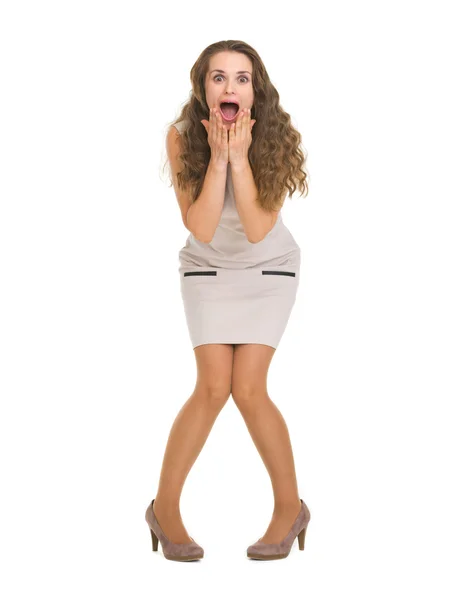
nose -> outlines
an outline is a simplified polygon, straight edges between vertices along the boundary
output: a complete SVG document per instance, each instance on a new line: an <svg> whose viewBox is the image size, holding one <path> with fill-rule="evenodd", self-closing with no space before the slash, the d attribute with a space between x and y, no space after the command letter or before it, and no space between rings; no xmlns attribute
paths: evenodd
<svg viewBox="0 0 462 600"><path fill-rule="evenodd" d="M226 92L228 96L233 97L234 95L234 91L233 89L231 79L230 81L229 79L228 84L226 87Z"/></svg>

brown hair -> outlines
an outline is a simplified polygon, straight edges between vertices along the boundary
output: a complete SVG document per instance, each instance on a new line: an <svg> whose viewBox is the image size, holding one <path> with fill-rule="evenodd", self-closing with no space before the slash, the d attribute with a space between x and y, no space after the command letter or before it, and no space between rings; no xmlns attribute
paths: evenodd
<svg viewBox="0 0 462 600"><path fill-rule="evenodd" d="M201 191L211 154L207 132L200 120L209 118L209 110L206 100L204 83L211 56L221 51L230 51L242 53L248 56L253 65L252 83L254 90L254 103L251 110L251 119L257 119L252 129L252 139L248 155L259 197L260 206L267 211L280 209L288 190L290 198L298 187L305 197L308 193L307 173L302 169L306 159L301 147L301 134L291 125L290 115L283 110L279 104L279 94L271 82L264 65L257 52L243 41L227 40L214 43L204 49L190 71L190 78L192 86L191 97L188 103L183 107L179 118L172 122L169 126L184 120L186 125L181 135L183 152L178 156L184 165L183 170L177 175L178 185L181 189L191 188L195 202Z"/></svg>

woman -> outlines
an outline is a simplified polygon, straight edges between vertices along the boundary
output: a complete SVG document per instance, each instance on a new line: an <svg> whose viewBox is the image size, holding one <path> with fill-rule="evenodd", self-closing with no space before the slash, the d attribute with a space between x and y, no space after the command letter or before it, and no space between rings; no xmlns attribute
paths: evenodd
<svg viewBox="0 0 462 600"><path fill-rule="evenodd" d="M167 134L167 151L176 195L184 224L191 233L179 254L181 289L189 333L197 362L198 374L195 390L176 417L167 444L156 498L148 506L146 514L155 551L160 539L165 557L174 560L195 560L204 556L204 551L187 533L180 515L180 496L186 477L205 443L215 420L231 394L270 475L274 496L273 516L266 533L246 551L248 557L261 559L283 558L288 555L295 537L299 536L299 548L303 550L305 532L310 516L307 506L299 497L289 434L283 416L267 395L266 382L269 365L287 324L297 293L300 268L300 248L284 224L280 212L288 188L291 197L296 188L307 194L306 174L302 169L305 158L299 147L301 136L290 124L290 116L279 107L279 97L259 56L253 48L241 41L224 41L213 44L204 50L191 70L192 97Z"/></svg>

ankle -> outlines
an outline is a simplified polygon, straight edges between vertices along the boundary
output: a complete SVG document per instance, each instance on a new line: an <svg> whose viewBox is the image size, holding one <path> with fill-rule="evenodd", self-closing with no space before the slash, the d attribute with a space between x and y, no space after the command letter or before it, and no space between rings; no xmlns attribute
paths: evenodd
<svg viewBox="0 0 462 600"><path fill-rule="evenodd" d="M155 498L154 505L154 509L165 514L174 515L180 513L179 503L179 499L170 499L159 496Z"/></svg>
<svg viewBox="0 0 462 600"><path fill-rule="evenodd" d="M273 514L278 515L285 515L300 511L301 507L302 507L300 499L296 500L286 501L281 501L274 504Z"/></svg>

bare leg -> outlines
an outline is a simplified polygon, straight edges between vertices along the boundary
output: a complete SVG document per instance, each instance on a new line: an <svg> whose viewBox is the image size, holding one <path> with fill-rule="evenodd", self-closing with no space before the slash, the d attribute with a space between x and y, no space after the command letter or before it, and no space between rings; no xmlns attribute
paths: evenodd
<svg viewBox="0 0 462 600"><path fill-rule="evenodd" d="M300 510L301 506L296 477L294 460L288 428L280 411L268 396L266 381L269 364L276 349L269 346L256 344L235 345L232 378L232 396L243 417L250 434L265 465L271 480L274 497L274 508L271 522L265 534L261 539L265 543L278 543L286 536Z"/></svg>
<svg viewBox="0 0 462 600"><path fill-rule="evenodd" d="M198 367L198 377L195 390L192 395L182 407L174 421L167 443L162 465L158 489L154 504L154 513L165 535L174 543L189 543L191 539L182 521L180 511L180 496L187 476L205 443L217 417L230 396L233 349L233 345L223 344L207 344L194 348Z"/></svg>

